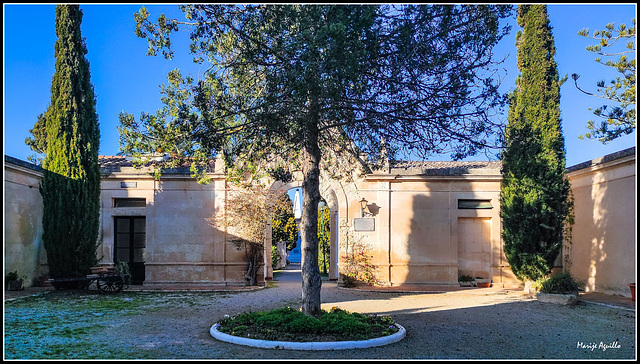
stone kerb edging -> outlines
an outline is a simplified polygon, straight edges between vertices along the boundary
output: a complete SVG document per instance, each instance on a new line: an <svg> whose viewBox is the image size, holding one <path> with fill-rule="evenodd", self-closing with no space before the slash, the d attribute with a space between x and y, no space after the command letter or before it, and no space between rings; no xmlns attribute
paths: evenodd
<svg viewBox="0 0 640 364"><path fill-rule="evenodd" d="M218 324L214 324L210 330L210 334L215 338L221 341L248 346L269 349L309 350L335 350L352 349L367 348L381 346L397 342L403 339L406 335L406 331L400 324L395 324L399 331L391 335L367 340L349 341L313 342L268 341L264 340L252 339L230 335L217 330Z"/></svg>

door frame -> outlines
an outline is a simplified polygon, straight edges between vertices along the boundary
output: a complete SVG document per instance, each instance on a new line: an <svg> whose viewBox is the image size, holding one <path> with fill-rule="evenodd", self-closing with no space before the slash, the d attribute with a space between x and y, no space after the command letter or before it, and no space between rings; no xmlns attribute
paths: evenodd
<svg viewBox="0 0 640 364"><path fill-rule="evenodd" d="M119 249L128 249L128 263L131 276L131 284L136 285L144 284L145 276L145 257L144 250L146 250L146 216L114 216L114 239L113 260L115 264L119 261L118 254ZM118 234L129 234L129 247L118 248ZM134 237L137 235L144 235L144 247L134 247ZM129 220L129 226L127 232L118 231L118 224L119 220L125 221ZM135 226L135 220L144 220L144 232L136 231ZM142 249L142 261L136 261L134 253L136 249Z"/></svg>

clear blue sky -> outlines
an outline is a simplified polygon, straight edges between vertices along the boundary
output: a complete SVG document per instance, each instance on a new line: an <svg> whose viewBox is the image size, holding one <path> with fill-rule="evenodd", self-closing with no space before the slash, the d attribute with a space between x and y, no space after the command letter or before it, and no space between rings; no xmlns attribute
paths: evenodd
<svg viewBox="0 0 640 364"><path fill-rule="evenodd" d="M82 36L86 38L91 75L97 98L97 109L101 131L100 155L114 155L118 153L118 113L125 111L138 117L142 111L152 113L160 108L159 85L165 83L168 71L177 68L196 75L207 67L193 65L187 49L187 33L181 33L182 47L177 46L174 60L168 61L160 56L146 57L147 41L135 36L133 15L141 5L80 5L83 11ZM55 5L34 5L4 4L4 47L3 51L4 69L4 154L24 160L33 153L24 143L39 114L44 112L50 101L50 86L54 71ZM560 75L580 74L581 88L595 91L597 81L613 79L616 75L614 71L595 62L596 55L584 49L595 42L577 34L582 28L601 29L609 22L631 24L631 19L636 16L636 4L596 5L568 5L552 4L548 9L557 51L556 58ZM636 145L636 132L605 145L597 141L578 140L578 135L585 133L587 120L596 118L587 108L600 106L602 100L582 94L576 90L570 77L561 90L561 110L567 150L567 167ZM513 89L517 74L515 36L519 29L513 20L509 20L514 26L511 33L501 42L495 53L495 57L510 56L504 65L507 74L503 84L503 91ZM153 20L162 12L170 16L180 14L176 5L148 5ZM435 160L449 160L448 154L430 159ZM480 155L468 159L485 160L486 156Z"/></svg>

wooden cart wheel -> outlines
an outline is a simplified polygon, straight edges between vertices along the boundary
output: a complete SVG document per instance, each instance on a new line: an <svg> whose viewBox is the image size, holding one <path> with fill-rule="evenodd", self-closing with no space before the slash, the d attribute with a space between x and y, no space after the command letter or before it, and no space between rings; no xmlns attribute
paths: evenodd
<svg viewBox="0 0 640 364"><path fill-rule="evenodd" d="M111 274L101 274L96 282L97 287L101 292L106 293L117 293L122 291L124 284L123 279L119 275Z"/></svg>

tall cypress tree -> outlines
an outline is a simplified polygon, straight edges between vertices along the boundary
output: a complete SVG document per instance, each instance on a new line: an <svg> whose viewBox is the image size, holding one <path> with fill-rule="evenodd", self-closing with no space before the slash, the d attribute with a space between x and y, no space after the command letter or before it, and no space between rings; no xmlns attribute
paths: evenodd
<svg viewBox="0 0 640 364"><path fill-rule="evenodd" d="M560 86L566 78L560 81L554 59L555 47L545 5L520 5L518 9L518 25L523 28L517 35L516 40L518 59L518 67L521 73L516 80L516 90L511 94L508 123L505 135L505 147L501 155L502 162L501 213L505 254L514 273L522 280L535 280L543 277L550 272L562 246L564 226L571 207L570 186L565 174L565 149L560 114Z"/></svg>
<svg viewBox="0 0 640 364"><path fill-rule="evenodd" d="M55 68L51 88L51 102L45 113L46 153L43 163L44 174L40 189L43 199L43 241L47 254L49 273L52 278L82 276L90 272L90 267L96 264L96 253L99 223L100 174L98 162L99 134L98 118L95 107L95 97L93 87L90 81L89 62L85 57L87 50L81 34L82 13L78 5L57 5L56 10L56 34L58 38L55 44Z"/></svg>

